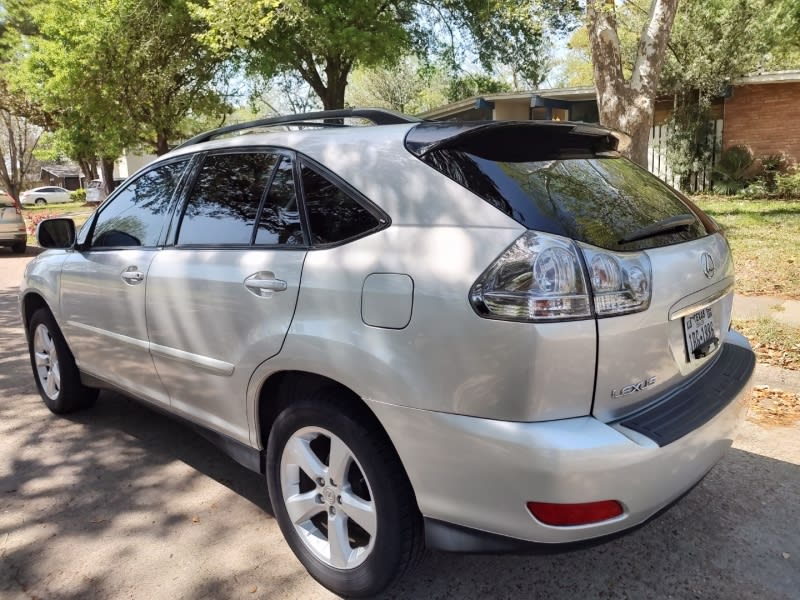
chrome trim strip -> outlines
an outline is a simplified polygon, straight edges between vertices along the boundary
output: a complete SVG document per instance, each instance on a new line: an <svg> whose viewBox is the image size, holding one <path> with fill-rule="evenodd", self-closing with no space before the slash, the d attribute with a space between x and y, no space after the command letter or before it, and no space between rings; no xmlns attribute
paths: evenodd
<svg viewBox="0 0 800 600"><path fill-rule="evenodd" d="M145 350L149 350L150 345L148 341L146 341L116 333L74 321L67 321L67 325L71 326L116 340Z"/></svg>
<svg viewBox="0 0 800 600"><path fill-rule="evenodd" d="M218 375L231 376L234 371L234 365L223 361L173 348L151 343L150 348L151 353L180 362L191 365Z"/></svg>
<svg viewBox="0 0 800 600"><path fill-rule="evenodd" d="M675 310L669 314L669 320L672 321L685 317L711 305L734 290L734 284L730 283L726 287L703 300L692 304L681 309Z"/></svg>

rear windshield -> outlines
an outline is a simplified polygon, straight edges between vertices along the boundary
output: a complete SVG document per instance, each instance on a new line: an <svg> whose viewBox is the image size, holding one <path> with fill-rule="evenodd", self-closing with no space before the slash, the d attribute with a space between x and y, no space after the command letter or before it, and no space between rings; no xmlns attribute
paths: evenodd
<svg viewBox="0 0 800 600"><path fill-rule="evenodd" d="M529 229L552 233L611 250L627 251L653 248L697 239L707 234L706 227L700 220L698 210L683 201L679 195L652 174L623 158L609 157L574 158L520 162L493 161L461 150L432 150L423 157L424 161L482 198ZM688 224L632 241L625 239L639 236L644 228L678 216L694 217Z"/></svg>

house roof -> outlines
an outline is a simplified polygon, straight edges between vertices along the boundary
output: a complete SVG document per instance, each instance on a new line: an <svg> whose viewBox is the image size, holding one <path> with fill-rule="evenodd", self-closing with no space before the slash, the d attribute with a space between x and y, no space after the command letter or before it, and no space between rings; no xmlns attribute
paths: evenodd
<svg viewBox="0 0 800 600"><path fill-rule="evenodd" d="M733 85L746 85L776 83L787 83L800 82L800 70L786 70L782 71L776 71L764 73L757 73L738 78L733 81Z"/></svg>
<svg viewBox="0 0 800 600"><path fill-rule="evenodd" d="M477 95L469 98L424 112L416 115L424 119L442 119L475 108L488 108L487 103L498 101L531 100L537 96L545 99L578 101L595 99L596 95L594 86L580 86L582 87L541 89L521 92L513 92ZM733 86L771 83L800 82L800 70L787 70L753 74L738 78L733 81Z"/></svg>
<svg viewBox="0 0 800 600"><path fill-rule="evenodd" d="M45 165L41 167L41 171L50 174L50 175L58 178L71 177L83 177L83 173L78 165L68 164L56 164L52 165Z"/></svg>

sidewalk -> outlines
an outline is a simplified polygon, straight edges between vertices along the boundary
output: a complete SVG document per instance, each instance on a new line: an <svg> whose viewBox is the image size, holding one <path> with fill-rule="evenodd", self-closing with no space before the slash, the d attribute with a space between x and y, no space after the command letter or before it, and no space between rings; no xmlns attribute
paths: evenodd
<svg viewBox="0 0 800 600"><path fill-rule="evenodd" d="M753 320L763 317L771 317L778 321L791 326L800 328L800 301L767 296L746 296L735 294L733 308L733 318L743 320Z"/></svg>

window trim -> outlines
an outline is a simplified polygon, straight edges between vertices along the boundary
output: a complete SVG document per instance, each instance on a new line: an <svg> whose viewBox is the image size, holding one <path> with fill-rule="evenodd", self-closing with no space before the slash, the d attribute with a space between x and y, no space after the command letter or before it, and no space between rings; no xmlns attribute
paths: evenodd
<svg viewBox="0 0 800 600"><path fill-rule="evenodd" d="M386 212L347 182L327 168L305 155L297 152L297 160L295 164L296 174L302 200L301 220L305 220L310 250L327 249L345 245L383 230L391 226L391 218ZM378 225L357 235L335 242L322 244L313 242L306 202L305 191L303 186L301 166L306 166L328 180L343 191L352 199L376 218Z"/></svg>
<svg viewBox="0 0 800 600"><path fill-rule="evenodd" d="M75 246L76 250L83 252L97 252L127 250L136 249L140 250L147 249L156 249L163 246L163 238L169 222L171 222L176 198L182 193L182 186L192 165L193 155L180 155L151 164L136 173L134 177L128 178L114 190L108 196L95 211L92 216L90 226L83 241ZM161 167L182 161L187 161L186 166L182 170L176 186L169 201L165 216L155 245L139 246L107 246L95 247L90 242L93 238L97 221L104 210L114 202L119 195L129 187L137 182L140 178Z"/></svg>

